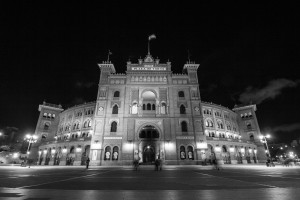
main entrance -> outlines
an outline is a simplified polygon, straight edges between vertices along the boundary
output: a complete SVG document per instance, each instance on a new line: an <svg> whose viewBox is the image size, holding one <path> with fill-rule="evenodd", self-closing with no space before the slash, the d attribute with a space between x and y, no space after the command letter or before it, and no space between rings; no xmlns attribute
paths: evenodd
<svg viewBox="0 0 300 200"><path fill-rule="evenodd" d="M139 147L139 152L141 152L142 163L145 164L154 164L156 158L159 151L159 147L158 149L159 144L158 140L159 136L159 132L158 131L154 126L148 125L144 127L140 130L139 137L141 140Z"/></svg>
<svg viewBox="0 0 300 200"><path fill-rule="evenodd" d="M143 155L143 163L146 164L150 164L154 163L155 159L155 147L154 149L153 145L146 145L144 146Z"/></svg>

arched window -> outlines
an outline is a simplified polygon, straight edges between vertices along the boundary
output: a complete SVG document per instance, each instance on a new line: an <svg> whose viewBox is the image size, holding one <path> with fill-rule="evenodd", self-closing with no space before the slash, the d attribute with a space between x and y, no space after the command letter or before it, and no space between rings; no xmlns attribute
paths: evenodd
<svg viewBox="0 0 300 200"><path fill-rule="evenodd" d="M118 114L118 106L116 105L114 105L112 110L112 114Z"/></svg>
<svg viewBox="0 0 300 200"><path fill-rule="evenodd" d="M147 110L151 110L151 104L149 102L147 105Z"/></svg>
<svg viewBox="0 0 300 200"><path fill-rule="evenodd" d="M181 123L181 128L182 132L187 132L187 122L183 121Z"/></svg>
<svg viewBox="0 0 300 200"><path fill-rule="evenodd" d="M250 137L250 141L254 141L254 137L253 134L250 134L249 139Z"/></svg>
<svg viewBox="0 0 300 200"><path fill-rule="evenodd" d="M185 97L184 92L183 91L179 91L178 93L178 97L183 97L181 98Z"/></svg>
<svg viewBox="0 0 300 200"><path fill-rule="evenodd" d="M91 120L88 120L88 127L91 127Z"/></svg>
<svg viewBox="0 0 300 200"><path fill-rule="evenodd" d="M110 160L111 156L111 147L109 146L108 145L105 149L104 161L105 160Z"/></svg>
<svg viewBox="0 0 300 200"><path fill-rule="evenodd" d="M207 119L205 122L205 126L208 127L213 127L213 122L211 120Z"/></svg>
<svg viewBox="0 0 300 200"><path fill-rule="evenodd" d="M113 147L112 161L113 160L118 160L119 156L119 148L117 146Z"/></svg>
<svg viewBox="0 0 300 200"><path fill-rule="evenodd" d="M251 123L249 122L247 122L247 128L250 129L251 129Z"/></svg>
<svg viewBox="0 0 300 200"><path fill-rule="evenodd" d="M75 147L73 145L70 150L70 154L74 153Z"/></svg>
<svg viewBox="0 0 300 200"><path fill-rule="evenodd" d="M180 114L186 114L186 109L184 105L181 105L180 108Z"/></svg>
<svg viewBox="0 0 300 200"><path fill-rule="evenodd" d="M47 122L44 124L44 130L49 130L50 124L51 123Z"/></svg>
<svg viewBox="0 0 300 200"><path fill-rule="evenodd" d="M73 130L77 129L76 128L76 123L74 123L72 131Z"/></svg>
<svg viewBox="0 0 300 200"><path fill-rule="evenodd" d="M180 159L182 160L186 159L186 155L185 148L184 146L180 146Z"/></svg>
<svg viewBox="0 0 300 200"><path fill-rule="evenodd" d="M161 108L161 114L166 114L166 104L164 103L160 104L162 105Z"/></svg>
<svg viewBox="0 0 300 200"><path fill-rule="evenodd" d="M143 110L146 110L146 106L147 105L143 104Z"/></svg>
<svg viewBox="0 0 300 200"><path fill-rule="evenodd" d="M44 140L48 137L44 134L45 135L42 135L41 139Z"/></svg>
<svg viewBox="0 0 300 200"><path fill-rule="evenodd" d="M152 104L152 110L155 110L155 104Z"/></svg>
<svg viewBox="0 0 300 200"><path fill-rule="evenodd" d="M109 132L117 132L117 121L116 123L115 121L111 123L111 131Z"/></svg>
<svg viewBox="0 0 300 200"><path fill-rule="evenodd" d="M208 127L209 127L209 123L207 119L205 122L205 126Z"/></svg>
<svg viewBox="0 0 300 200"><path fill-rule="evenodd" d="M192 146L189 146L187 147L188 157L189 160L194 160L194 154L193 147Z"/></svg>
<svg viewBox="0 0 300 200"><path fill-rule="evenodd" d="M114 93L114 97L119 97L120 96L120 92L119 91L115 91Z"/></svg>
<svg viewBox="0 0 300 200"><path fill-rule="evenodd" d="M79 121L76 126L76 129L79 129Z"/></svg>
<svg viewBox="0 0 300 200"><path fill-rule="evenodd" d="M137 103L133 103L132 108L132 114L137 114L138 112Z"/></svg>
<svg viewBox="0 0 300 200"><path fill-rule="evenodd" d="M223 129L224 127L222 122L220 121L218 121L217 124L219 129Z"/></svg>

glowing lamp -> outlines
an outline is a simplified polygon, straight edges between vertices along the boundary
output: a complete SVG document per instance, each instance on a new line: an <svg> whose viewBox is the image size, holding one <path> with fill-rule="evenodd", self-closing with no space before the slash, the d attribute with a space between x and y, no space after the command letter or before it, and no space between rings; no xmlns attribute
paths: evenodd
<svg viewBox="0 0 300 200"><path fill-rule="evenodd" d="M55 149L52 149L51 152L53 155L55 153Z"/></svg>
<svg viewBox="0 0 300 200"><path fill-rule="evenodd" d="M234 151L234 147L230 147L229 149L232 154Z"/></svg>
<svg viewBox="0 0 300 200"><path fill-rule="evenodd" d="M45 155L47 152L46 148L43 152Z"/></svg>
<svg viewBox="0 0 300 200"><path fill-rule="evenodd" d="M81 147L77 147L76 150L76 152L81 152Z"/></svg>
<svg viewBox="0 0 300 200"><path fill-rule="evenodd" d="M207 149L208 147L207 148L207 143L203 142L199 142L198 144L197 142L197 148L200 149Z"/></svg>
<svg viewBox="0 0 300 200"><path fill-rule="evenodd" d="M245 149L243 148L241 148L241 152L244 153L245 153Z"/></svg>
<svg viewBox="0 0 300 200"><path fill-rule="evenodd" d="M220 152L221 151L221 147L217 146L216 145L215 150L216 152Z"/></svg>

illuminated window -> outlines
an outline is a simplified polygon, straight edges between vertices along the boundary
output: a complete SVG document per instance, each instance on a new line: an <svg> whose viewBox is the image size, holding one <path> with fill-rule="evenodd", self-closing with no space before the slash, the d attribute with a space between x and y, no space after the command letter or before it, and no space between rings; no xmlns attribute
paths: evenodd
<svg viewBox="0 0 300 200"><path fill-rule="evenodd" d="M185 148L184 146L180 146L180 159L182 160L186 159L186 155Z"/></svg>
<svg viewBox="0 0 300 200"><path fill-rule="evenodd" d="M109 146L108 145L105 149L104 161L105 160L110 160L111 158L111 147Z"/></svg>
<svg viewBox="0 0 300 200"><path fill-rule="evenodd" d="M187 148L187 152L188 154L187 155L189 160L194 160L194 156L193 147L192 146L188 146Z"/></svg>

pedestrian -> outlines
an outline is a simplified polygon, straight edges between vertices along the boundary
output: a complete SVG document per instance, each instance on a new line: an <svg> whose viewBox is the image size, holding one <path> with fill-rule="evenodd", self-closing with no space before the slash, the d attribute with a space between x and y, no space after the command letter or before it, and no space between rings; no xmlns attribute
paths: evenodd
<svg viewBox="0 0 300 200"><path fill-rule="evenodd" d="M161 172L162 168L162 163L163 165L162 160L163 159L158 159L159 161L159 169Z"/></svg>
<svg viewBox="0 0 300 200"><path fill-rule="evenodd" d="M88 156L87 158L86 163L86 169L88 169L90 160Z"/></svg>
<svg viewBox="0 0 300 200"><path fill-rule="evenodd" d="M155 161L155 171L158 171L159 164L159 160L157 158Z"/></svg>
<svg viewBox="0 0 300 200"><path fill-rule="evenodd" d="M218 165L218 161L219 160L215 159L213 161L214 168L218 170L220 170L219 163Z"/></svg>

